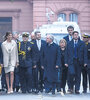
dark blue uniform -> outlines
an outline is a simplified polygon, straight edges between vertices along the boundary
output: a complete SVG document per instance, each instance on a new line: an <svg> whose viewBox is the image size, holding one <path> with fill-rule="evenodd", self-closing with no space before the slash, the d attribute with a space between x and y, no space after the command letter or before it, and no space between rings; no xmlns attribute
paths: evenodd
<svg viewBox="0 0 90 100"><path fill-rule="evenodd" d="M33 46L33 43L31 42L23 42L19 43L19 47L18 45L19 49L19 65L20 79L22 93L26 93L26 91L29 92L31 92L32 86L32 66L36 65L36 61L35 58L36 58Z"/></svg>
<svg viewBox="0 0 90 100"><path fill-rule="evenodd" d="M35 68L33 68L33 92L34 92L38 93L39 89L42 93L43 89L43 77L44 71L41 67L41 58L42 48L45 46L46 42L42 40L41 41L41 47L39 51L36 40L32 41L34 42L34 46L36 54L36 63L37 67ZM35 90L36 88L36 92ZM38 78L38 76L39 76L39 77Z"/></svg>
<svg viewBox="0 0 90 100"><path fill-rule="evenodd" d="M47 93L50 89L51 87L52 89L52 93L56 92L55 91L55 88L58 81L59 81L58 76L58 68L56 68L56 65L60 67L60 51L58 46L54 43L50 44L51 45L48 44L47 43L43 50L41 62L42 64L43 67L44 65L44 74L45 86L45 90Z"/></svg>
<svg viewBox="0 0 90 100"><path fill-rule="evenodd" d="M75 47L74 41L75 40L73 40L68 43L67 50L68 64L69 65L68 69L70 81L70 89L73 90L73 86L75 83L75 90L76 92L79 91L80 87L81 75L81 70L85 63L86 65L87 61L87 53L85 43L79 39L77 44ZM75 81L72 80L76 79L75 80Z"/></svg>
<svg viewBox="0 0 90 100"><path fill-rule="evenodd" d="M90 43L88 43L87 48L87 56L88 54L87 63L87 69L89 80L89 92L90 90Z"/></svg>

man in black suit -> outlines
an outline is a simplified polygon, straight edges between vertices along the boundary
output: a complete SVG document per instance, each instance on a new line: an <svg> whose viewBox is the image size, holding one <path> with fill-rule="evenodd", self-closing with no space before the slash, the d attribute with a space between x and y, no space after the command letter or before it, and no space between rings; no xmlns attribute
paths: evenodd
<svg viewBox="0 0 90 100"><path fill-rule="evenodd" d="M45 41L43 40L41 40L41 35L40 31L36 31L35 34L36 40L32 41L34 42L34 45L36 53L36 60L37 66L35 67L33 67L33 92L38 93L39 91L43 92L43 77L44 69L41 68L41 56L42 48L44 47L45 43Z"/></svg>
<svg viewBox="0 0 90 100"><path fill-rule="evenodd" d="M73 39L68 43L67 48L68 63L68 69L69 77L70 81L69 79L70 83L69 82L70 87L70 92L73 93L73 91L74 93L73 88L75 84L75 93L77 94L81 94L79 93L81 78L81 71L82 67L86 67L87 65L87 52L85 43L79 39L79 33L76 31L74 31L73 34Z"/></svg>
<svg viewBox="0 0 90 100"><path fill-rule="evenodd" d="M72 34L74 30L74 27L73 26L69 26L67 27L68 35L63 38L68 42L72 40Z"/></svg>
<svg viewBox="0 0 90 100"><path fill-rule="evenodd" d="M74 27L73 26L69 26L67 27L68 35L63 38L65 39L67 43L71 41L72 39L72 34L74 30ZM69 76L69 72L68 74L67 80L68 86L68 94L70 91L70 84L68 83L70 83L69 79L70 81Z"/></svg>

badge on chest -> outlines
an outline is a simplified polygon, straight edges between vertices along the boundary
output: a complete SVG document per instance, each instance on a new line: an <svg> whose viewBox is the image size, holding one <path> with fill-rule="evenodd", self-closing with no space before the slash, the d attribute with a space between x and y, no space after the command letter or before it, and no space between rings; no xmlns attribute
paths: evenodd
<svg viewBox="0 0 90 100"><path fill-rule="evenodd" d="M26 49L29 51L32 49L29 47Z"/></svg>

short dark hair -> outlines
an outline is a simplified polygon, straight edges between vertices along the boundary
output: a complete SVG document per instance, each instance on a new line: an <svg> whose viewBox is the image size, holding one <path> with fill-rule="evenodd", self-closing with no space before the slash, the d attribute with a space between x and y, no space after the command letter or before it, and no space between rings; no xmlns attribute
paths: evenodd
<svg viewBox="0 0 90 100"><path fill-rule="evenodd" d="M39 31L35 31L35 35L37 35L37 33L42 33Z"/></svg>
<svg viewBox="0 0 90 100"><path fill-rule="evenodd" d="M74 27L73 26L69 26L68 25L67 30L69 29L73 29L74 31Z"/></svg>
<svg viewBox="0 0 90 100"><path fill-rule="evenodd" d="M73 34L78 33L79 35L79 32L77 31L75 31L71 34L75 35Z"/></svg>

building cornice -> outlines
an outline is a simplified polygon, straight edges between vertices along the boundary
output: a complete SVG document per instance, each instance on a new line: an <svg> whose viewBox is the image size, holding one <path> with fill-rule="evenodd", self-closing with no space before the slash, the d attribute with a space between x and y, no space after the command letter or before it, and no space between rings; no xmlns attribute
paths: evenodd
<svg viewBox="0 0 90 100"><path fill-rule="evenodd" d="M20 13L21 11L21 9L0 9L0 12L15 12Z"/></svg>

